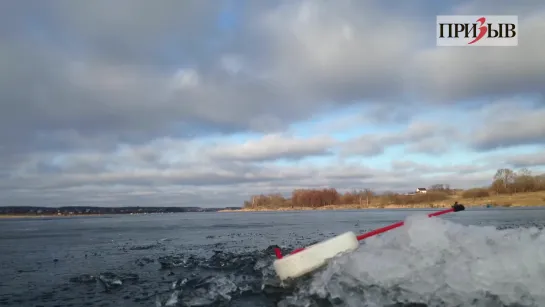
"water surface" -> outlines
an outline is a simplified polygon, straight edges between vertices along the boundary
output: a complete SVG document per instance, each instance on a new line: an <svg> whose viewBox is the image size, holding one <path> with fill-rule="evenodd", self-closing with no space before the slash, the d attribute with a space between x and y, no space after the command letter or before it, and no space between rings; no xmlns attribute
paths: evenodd
<svg viewBox="0 0 545 307"><path fill-rule="evenodd" d="M423 217L431 210L388 210L232 213L184 213L157 215L127 215L94 217L11 219L0 219L0 306L315 306L545 306L545 236L540 229L545 223L545 208L494 209L472 209L432 219ZM406 226L376 238L370 239L355 252L335 259L325 268L289 287L280 287L271 266L274 256L271 246L278 245L287 251L351 230L360 233L408 218Z"/></svg>

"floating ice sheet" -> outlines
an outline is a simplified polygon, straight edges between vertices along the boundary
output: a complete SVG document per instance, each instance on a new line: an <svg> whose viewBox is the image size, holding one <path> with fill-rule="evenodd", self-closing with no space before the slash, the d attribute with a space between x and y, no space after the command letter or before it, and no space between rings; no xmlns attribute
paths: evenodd
<svg viewBox="0 0 545 307"><path fill-rule="evenodd" d="M542 231L536 228L523 228L500 230L493 227L465 226L437 218L430 219L425 216L410 216L403 227L378 237L370 238L355 252L332 261L326 269L314 275L308 294L316 294L321 297L338 298L344 302L342 306L384 306L401 302L421 303L430 305L443 304L450 306L488 306L492 303L500 305L516 304L527 306L545 306L545 236Z"/></svg>

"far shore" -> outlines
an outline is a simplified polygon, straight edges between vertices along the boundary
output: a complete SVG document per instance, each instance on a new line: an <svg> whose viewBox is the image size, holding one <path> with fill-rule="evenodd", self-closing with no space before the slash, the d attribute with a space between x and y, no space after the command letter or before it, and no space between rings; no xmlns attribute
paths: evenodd
<svg viewBox="0 0 545 307"><path fill-rule="evenodd" d="M26 214L23 214L19 215L0 215L0 219L6 219L27 218L66 218L92 216L101 216L104 214L87 214L67 215L58 215L54 214L48 215L35 215L31 214L25 215Z"/></svg>
<svg viewBox="0 0 545 307"><path fill-rule="evenodd" d="M221 210L217 212L271 212L294 211L340 210L361 210L384 209L435 209L448 208L453 205L456 201L467 207L484 207L488 205L492 207L534 207L545 206L545 191L536 192L518 193L508 195L496 195L488 197L469 199L460 197L459 195L454 195L451 199L444 201L428 203L405 205L392 204L388 205L376 205L372 204L368 206L356 204L338 205L325 206L321 207L291 207L269 208L244 208L235 210L231 209Z"/></svg>
<svg viewBox="0 0 545 307"><path fill-rule="evenodd" d="M456 201L464 205L469 208L474 207L485 207L488 205L492 207L545 207L545 191L533 192L495 195L479 198L463 198L460 194L452 195L448 200L407 205L395 204L383 205L371 203L367 206L366 204L361 205L357 204L334 205L319 207L290 207L286 206L277 208L265 207L217 210L216 212L222 212L226 213L233 212L272 212L295 211L352 210L409 209L435 209L448 208L453 205ZM107 214L90 213L88 214L34 214L30 213L28 214L0 214L0 219L37 218L64 218L85 217L111 215ZM131 215L127 213L118 213L112 215ZM144 213L138 213L134 215L146 214Z"/></svg>

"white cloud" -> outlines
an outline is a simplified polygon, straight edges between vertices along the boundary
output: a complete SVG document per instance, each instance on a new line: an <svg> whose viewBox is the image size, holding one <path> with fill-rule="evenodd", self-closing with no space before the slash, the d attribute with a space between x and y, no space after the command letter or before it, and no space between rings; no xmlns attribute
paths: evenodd
<svg viewBox="0 0 545 307"><path fill-rule="evenodd" d="M208 152L211 158L220 159L249 161L256 160L298 159L311 156L329 155L333 153L329 150L337 143L333 138L326 136L316 136L305 139L293 137L288 137L277 134L270 134L264 136L258 140L252 141L247 141L241 144L218 144Z"/></svg>
<svg viewBox="0 0 545 307"><path fill-rule="evenodd" d="M343 144L343 155L354 155L375 156L383 153L386 148L395 145L407 145L409 150L415 152L426 152L432 154L436 154L444 152L448 149L448 144L445 144L445 138L456 139L460 137L457 131L449 124L441 124L433 122L414 121L408 124L407 130L384 133L371 133L362 135L348 141Z"/></svg>

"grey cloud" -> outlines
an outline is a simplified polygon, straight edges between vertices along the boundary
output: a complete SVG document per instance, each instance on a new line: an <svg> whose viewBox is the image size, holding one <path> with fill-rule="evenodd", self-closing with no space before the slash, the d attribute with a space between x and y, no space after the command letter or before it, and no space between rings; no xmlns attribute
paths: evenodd
<svg viewBox="0 0 545 307"><path fill-rule="evenodd" d="M25 189L43 190L82 187L89 186L100 186L104 188L113 185L120 185L129 187L129 189L138 189L142 187L149 186L180 185L178 186L210 186L235 185L241 183L247 183L265 181L269 182L294 179L302 179L296 174L289 175L272 170L257 168L252 171L233 171L227 168L222 168L221 165L217 165L212 169L177 169L165 171L166 170L143 170L108 172L88 172L80 167L80 173L65 173L56 175L48 180L44 180L48 174L20 176L0 184L0 190L14 190L21 186Z"/></svg>
<svg viewBox="0 0 545 307"><path fill-rule="evenodd" d="M290 124L339 107L368 104L377 107L371 117L390 122L407 121L418 108L413 109L405 103L406 93L415 97L423 93L444 101L482 95L510 94L525 91L542 92L544 66L537 40L531 41L530 35L541 36L539 2L525 2L524 25L535 26L533 34L524 35L519 48L499 51L468 50L419 52L428 33L423 27L439 9L422 0L409 5L383 1L326 1L272 2L244 1L245 13L238 15L234 24L217 27L219 18L229 7L229 3L208 0L151 2L138 0L105 1L63 0L52 3L20 0L0 2L0 193L1 203L33 204L90 203L119 204L124 201L140 203L216 203L221 199L241 199L240 189L250 192L272 191L280 187L335 185L351 187L403 187L415 179L362 167L328 171L311 167L293 169L259 164L259 160L281 158L297 159L304 155L327 155L332 144L326 138L316 142L279 143L271 150L249 152L231 148L204 148L190 139L206 135L225 135L241 131L280 132ZM347 154L377 154L391 144L404 144L415 151L440 150L433 137L452 132L418 124L399 135L390 134L365 136L342 145ZM477 144L500 144L492 135L499 132L491 128L477 135ZM512 144L517 137L540 141L541 127L524 129L525 135L510 135ZM197 193L179 192L180 186L190 186ZM176 142L153 140L165 136L180 140ZM156 190L166 186L163 194Z"/></svg>
<svg viewBox="0 0 545 307"><path fill-rule="evenodd" d="M110 188L106 190L102 187L90 187L86 187L70 189L50 189L37 193L33 190L13 190L0 194L0 205L33 205L56 206L78 205L103 206L193 206L215 207L232 206L239 206L244 198L231 190L227 191L223 191L216 188L212 191L205 189L197 189L193 188L192 191L185 191L176 186L169 186L158 189L147 187L134 188L121 186L116 188Z"/></svg>
<svg viewBox="0 0 545 307"><path fill-rule="evenodd" d="M362 125L362 124L379 125L384 125L393 124L397 125L402 124L410 124L411 116L414 115L414 110L418 108L417 106L409 104L401 105L396 105L395 108L388 104L379 104L377 105L368 105L355 108L349 115L329 120L326 124L319 127L320 131L341 131Z"/></svg>
<svg viewBox="0 0 545 307"><path fill-rule="evenodd" d="M18 37L3 37L0 52L5 76L0 79L0 90L3 94L0 131L18 129L19 137L1 134L1 141L25 148L36 141L36 133L55 133L72 130L86 137L109 135L133 142L178 130L180 135L189 137L216 132L227 133L244 130L269 131L282 129L286 124L323 110L332 101L342 104L351 100L401 94L402 82L397 73L410 46L411 24L399 22L391 23L377 31L373 26L380 10L369 3L333 5L323 2L304 1L284 4L276 7L248 2L249 10L233 28L240 36L215 46L211 43L227 35L216 24L224 6L208 1L171 1L153 5L143 1L98 2L58 1L53 6L32 2L22 2L2 13L17 12L21 17L14 28ZM32 20L46 33L52 33L48 40L29 31L25 21ZM268 52L259 53L255 46L263 46ZM370 19L362 18L362 12L369 15ZM172 61L161 62L166 57Z"/></svg>
<svg viewBox="0 0 545 307"><path fill-rule="evenodd" d="M391 105L385 104L371 106L371 110L363 116L363 120L375 124L394 123L396 124L409 123L411 118L414 113L415 109L418 110L419 106L413 104L407 103L407 104L396 106L393 109Z"/></svg>
<svg viewBox="0 0 545 307"><path fill-rule="evenodd" d="M426 172L435 171L436 167L429 165L421 164L413 161L403 160L393 160L391 163L391 168L396 171L403 171L416 170L422 172Z"/></svg>
<svg viewBox="0 0 545 307"><path fill-rule="evenodd" d="M534 167L545 166L545 153L541 152L540 153L530 154L519 155L505 159L505 162L513 167L518 168L530 168Z"/></svg>
<svg viewBox="0 0 545 307"><path fill-rule="evenodd" d="M430 165L407 160L395 160L391 162L391 167L396 173L401 172L409 176L419 177L423 174L432 174L436 175L440 173L449 173L455 178L458 176L465 176L488 171L494 167L489 163L479 163L476 161L471 164L457 164L449 165L447 164L442 166ZM445 184L449 184L451 182L444 182ZM440 181L435 183L441 183Z"/></svg>
<svg viewBox="0 0 545 307"><path fill-rule="evenodd" d="M345 142L342 147L342 153L345 155L357 155L372 156L380 154L384 152L385 148L395 145L407 145L409 151L415 152L442 153L449 146L443 142L444 138L459 139L459 132L449 125L441 124L430 122L415 121L410 124L406 130L400 133L389 133L367 134Z"/></svg>
<svg viewBox="0 0 545 307"><path fill-rule="evenodd" d="M354 140L349 141L344 143L342 147L341 154L343 156L359 155L364 156L375 156L384 153L385 148L391 144L382 143L380 138L370 135L368 136L361 136Z"/></svg>
<svg viewBox="0 0 545 307"><path fill-rule="evenodd" d="M409 144L406 150L407 152L416 153L424 153L431 154L440 155L449 151L451 147L452 136L448 134L446 134L439 136L434 136L427 139L421 140L411 144Z"/></svg>
<svg viewBox="0 0 545 307"><path fill-rule="evenodd" d="M491 81L490 87L510 90L488 77L468 82L476 73L449 74L429 72L422 81L408 67L423 35L418 22L399 11L386 13L396 22L378 23L386 12L384 3L378 1L329 3L310 1L270 3L245 2L248 12L237 17L238 23L225 30L217 26L219 17L228 4L209 1L169 1L154 5L144 1L120 1L113 4L103 0L90 3L78 1L58 1L53 5L22 1L10 5L1 16L5 23L13 23L16 35L3 35L0 54L6 76L0 79L0 90L3 94L0 131L18 130L18 137L0 132L0 141L28 150L36 141L36 134L44 131L45 135L72 130L87 138L107 135L133 143L177 130L178 137L192 137L215 132L228 133L245 130L278 131L288 124L325 110L333 103L339 105L372 99L390 106L397 102L408 88L406 82L413 79L446 93L437 83L445 77L458 78L444 82L459 93L463 84L480 87L479 82ZM433 60L447 58L459 69L466 60L464 51L457 50L456 54L437 55L435 50L415 66L425 69L442 66ZM527 53L489 55L481 60L504 67L505 61L526 61L539 54L532 45ZM535 71L528 75L532 82L508 83L514 86L537 83L542 70L538 58L523 65ZM33 33L24 22L33 19L45 33L53 33L47 41L39 32ZM404 121L410 112L391 119ZM453 56L461 56L460 62L450 60ZM505 76L504 72L493 72L493 76ZM11 12L23 18L8 18ZM520 74L512 80L524 80ZM468 68L477 67L469 62Z"/></svg>
<svg viewBox="0 0 545 307"><path fill-rule="evenodd" d="M337 180L349 180L354 182L377 179L377 178L388 174L384 171L379 170L359 164L347 164L345 165L338 165L334 168L320 170L317 175L328 180L336 181Z"/></svg>
<svg viewBox="0 0 545 307"><path fill-rule="evenodd" d="M542 38L545 34L545 6L531 1L520 6L525 13L519 16L520 33L519 40L519 46L511 48L435 48L419 53L412 64L415 74L409 86L419 97L441 103L474 98L494 97L498 98L521 94L544 94L543 87L545 83L545 60L542 55ZM492 7L503 8L503 4L497 3ZM512 10L507 14L516 14L518 10ZM527 12L532 7L531 12Z"/></svg>
<svg viewBox="0 0 545 307"><path fill-rule="evenodd" d="M527 0L523 2L515 2L507 0L474 0L472 1L463 1L457 5L453 12L455 14L459 14L472 15L487 12L487 14L502 15L512 15L527 16L532 14L541 9L545 9L545 4L540 0Z"/></svg>
<svg viewBox="0 0 545 307"><path fill-rule="evenodd" d="M91 2L78 0L60 0L53 3L34 2L30 5L26 3L25 14L34 18L44 27L52 28L55 34L68 38L60 41L76 51L90 51L107 63L124 64L145 64L166 65L179 63L179 57L195 58L210 42L202 39L201 35L210 36L217 35L218 31L216 26L219 15L225 7L224 2L212 1L181 1L167 0L160 3L138 0L126 0L114 1L100 0Z"/></svg>
<svg viewBox="0 0 545 307"><path fill-rule="evenodd" d="M257 141L248 141L241 145L237 144L221 144L217 145L205 152L211 159L249 161L260 161L284 159L292 160L296 160L312 156L325 156L334 154L331 149L337 142L329 136L318 136L306 139L282 136L278 135L267 135Z"/></svg>
<svg viewBox="0 0 545 307"><path fill-rule="evenodd" d="M388 22L377 29L376 25L382 20L382 11L373 1L363 2L340 1L333 3L322 1L304 1L300 2L288 2L266 16L263 26L273 39L276 54L270 66L271 75L282 81L283 87L292 89L294 85L304 90L298 92L317 100L346 101L350 102L357 99L398 97L403 88L403 80L399 74L412 49L411 44L417 32L415 24L401 16L396 16L395 22Z"/></svg>
<svg viewBox="0 0 545 307"><path fill-rule="evenodd" d="M66 186L93 184L106 185L121 182L136 185L177 183L183 185L222 185L256 181L268 179L273 180L288 179L292 176L289 172L275 173L271 171L259 171L256 163L280 159L297 160L305 157L331 155L330 149L335 145L336 141L328 137L315 137L306 139L277 135L270 135L260 139L240 144L224 142L216 143L201 143L197 140L158 139L143 145L119 145L113 150L102 150L70 152L56 152L28 155L19 160L12 160L11 171L12 177L9 188L16 186L17 178L34 178L38 181L44 176L54 175L53 180L44 181L39 187ZM156 179L152 178L161 175Z"/></svg>
<svg viewBox="0 0 545 307"><path fill-rule="evenodd" d="M279 192L287 195L296 187L337 187L341 192L346 190L368 188L378 191L392 190L405 192L412 190L417 186L426 186L436 183L449 183L454 187L468 186L475 183L486 184L493 172L477 173L461 176L456 174L442 175L436 173L423 176L416 172L394 172L376 169L354 164L335 168L328 166L321 167L306 165L296 167L262 166L246 172L241 171L230 173L222 168L222 164L213 164L214 172L180 171L165 173L158 170L146 172L118 173L112 172L93 176L89 175L70 175L56 176L47 181L43 181L41 176L25 176L9 182L13 186L3 185L0 195L0 204L21 205L66 205L70 204L107 205L115 206L124 205L150 205L154 206L167 205L223 206L239 205L252 194ZM439 167L435 172L441 172Z"/></svg>
<svg viewBox="0 0 545 307"><path fill-rule="evenodd" d="M468 135L471 139L470 143L475 149L484 151L498 148L529 144L545 144L545 108L524 109L521 104L520 108L514 103L510 104L500 104L495 107L484 108L484 112L490 112L485 117L485 121L474 130L472 135Z"/></svg>
<svg viewBox="0 0 545 307"><path fill-rule="evenodd" d="M240 163L235 160L207 158L213 147L200 145L191 141L186 142L164 139L142 146L127 146L108 153L93 152L71 153L60 155L38 155L20 162L10 174L10 180L0 180L0 203L36 205L85 204L123 205L129 204L150 205L164 205L168 204L209 206L241 204L249 195L272 192L288 194L295 188L332 186L343 190L371 188L380 192L390 188L399 191L412 190L414 185L438 183L434 178L440 173L448 172L454 181L461 182L460 175L455 172L466 166L434 167L418 165L408 170L384 170L371 168L357 163L347 163L319 166L304 161L295 165L282 166L273 162L251 163ZM223 197L230 203L220 202Z"/></svg>

